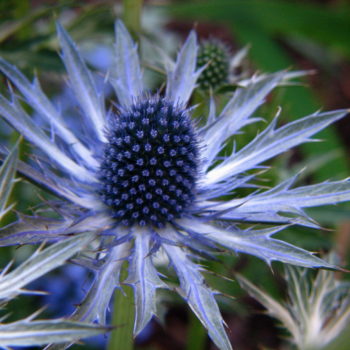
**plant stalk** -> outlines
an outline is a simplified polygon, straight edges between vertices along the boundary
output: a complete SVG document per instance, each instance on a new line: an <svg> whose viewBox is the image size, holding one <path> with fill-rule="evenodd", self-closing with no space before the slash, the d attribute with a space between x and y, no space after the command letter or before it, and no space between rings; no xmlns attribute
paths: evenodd
<svg viewBox="0 0 350 350"><path fill-rule="evenodd" d="M126 285L122 286L123 291L119 289L115 289L113 312L113 319L112 323L115 328L111 333L111 334L108 346L108 350L131 350L135 347L133 346L134 342L133 334L134 322L134 302L133 291L131 287ZM127 276L127 265L125 262L121 271L121 281L125 280Z"/></svg>
<svg viewBox="0 0 350 350"><path fill-rule="evenodd" d="M142 10L143 0L123 0L123 20L126 26L131 33L133 37L137 40L141 31L141 16Z"/></svg>

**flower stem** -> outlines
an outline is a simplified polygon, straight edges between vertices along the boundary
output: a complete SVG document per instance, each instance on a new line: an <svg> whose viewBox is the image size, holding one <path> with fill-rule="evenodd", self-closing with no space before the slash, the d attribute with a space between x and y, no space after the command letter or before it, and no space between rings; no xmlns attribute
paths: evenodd
<svg viewBox="0 0 350 350"><path fill-rule="evenodd" d="M137 39L140 33L141 29L141 15L143 0L123 0L123 19L126 26L131 33L135 39Z"/></svg>
<svg viewBox="0 0 350 350"><path fill-rule="evenodd" d="M134 341L133 337L134 317L134 301L132 288L128 286L122 286L124 293L120 290L116 289L114 298L113 315L113 324L116 328L112 331L108 346L108 350L117 350L121 349L126 350L132 350ZM127 276L127 265L126 262L122 268L121 275L121 281L125 280Z"/></svg>
<svg viewBox="0 0 350 350"><path fill-rule="evenodd" d="M195 313L190 312L189 317L189 327L187 339L186 350L201 350L205 348L205 344L207 339L207 334L205 329L197 318L194 314Z"/></svg>

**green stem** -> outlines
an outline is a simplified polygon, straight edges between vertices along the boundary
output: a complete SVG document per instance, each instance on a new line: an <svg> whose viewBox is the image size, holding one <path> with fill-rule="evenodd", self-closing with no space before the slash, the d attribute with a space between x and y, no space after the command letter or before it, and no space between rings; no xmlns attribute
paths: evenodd
<svg viewBox="0 0 350 350"><path fill-rule="evenodd" d="M113 326L116 327L111 333L111 335L108 346L108 350L132 350L134 342L133 334L134 320L134 304L133 291L130 286L122 286L124 293L119 289L116 289L114 298L113 317ZM122 267L121 276L121 281L125 280L127 276L127 263Z"/></svg>
<svg viewBox="0 0 350 350"><path fill-rule="evenodd" d="M133 36L134 38L138 38L139 35L141 31L141 16L143 0L123 0L123 19L126 26Z"/></svg>
<svg viewBox="0 0 350 350"><path fill-rule="evenodd" d="M189 326L187 338L186 350L202 350L205 348L205 344L207 339L207 333L205 329L195 315L190 310L189 321Z"/></svg>

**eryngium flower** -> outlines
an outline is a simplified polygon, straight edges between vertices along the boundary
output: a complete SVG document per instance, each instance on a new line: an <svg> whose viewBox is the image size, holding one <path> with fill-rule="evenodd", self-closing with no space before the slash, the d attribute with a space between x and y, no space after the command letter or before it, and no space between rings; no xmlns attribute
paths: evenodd
<svg viewBox="0 0 350 350"><path fill-rule="evenodd" d="M280 127L276 126L277 118L244 147L223 156L222 151L228 138L238 134L243 127L260 120L253 115L269 93L277 86L298 73L279 72L274 74L257 76L242 82L218 116L213 99L206 125L197 128L191 121L191 109L188 103L202 69L196 67L198 47L195 32L191 33L179 53L175 65L168 65L166 91L162 94L151 95L145 88L136 45L121 22L116 23L115 65L108 76L115 91L119 107L117 112L105 112L102 94L74 44L62 27L58 24L58 34L72 91L81 114L80 121L70 119L70 112L63 116L43 92L36 78L32 84L14 67L1 59L0 68L22 94L20 103L16 94L10 91L10 99L0 96L0 114L41 151L37 166L19 163L21 173L57 195L62 200L51 204L62 216L62 221L38 217L23 218L17 223L0 231L0 245L36 243L69 239L71 235L84 237L91 236L91 242L86 248L86 238L81 244L81 251L74 261L89 268L95 273L94 283L74 315L74 319L104 323L109 302L115 288L120 285L120 268L126 258L129 263L128 277L124 282L134 287L136 319L134 332L138 334L156 312L156 292L158 288L167 288L166 281L159 274L153 263L154 256L160 250L164 252L178 277L180 293L207 329L210 337L220 349L232 349L215 298L217 292L208 287L202 274L205 268L197 263L201 256L209 257L219 247L254 255L269 263L275 260L306 267L336 268L303 249L273 238L273 234L292 224L310 227L318 227L303 211L304 208L350 200L350 181L346 180L292 188L294 177L269 190L257 190L253 182L256 174L260 175L263 162L304 142L309 142L312 135L346 115L347 111L343 110L313 114ZM246 197L235 195L240 187L253 188L252 193ZM35 122L22 106L22 100L35 111ZM266 223L265 227L257 230L256 223ZM80 241L76 240L74 254ZM221 200L228 195L232 200Z"/></svg>
<svg viewBox="0 0 350 350"><path fill-rule="evenodd" d="M203 40L200 44L197 57L197 69L206 65L206 67L203 71L199 77L197 82L199 86L202 90L214 89L219 87L223 85L228 82L230 66L230 54L229 49L226 44L218 39L210 38L212 39Z"/></svg>
<svg viewBox="0 0 350 350"><path fill-rule="evenodd" d="M112 209L111 213L114 218L123 225L128 226L138 225L142 227L147 225L162 228L175 219L182 217L184 210L189 209L194 202L196 183L198 172L198 151L197 138L189 115L185 109L177 106L165 98L153 97L146 97L133 103L129 110L121 111L119 115L113 119L109 128L108 142L106 143L102 162L100 179L102 186L100 193L104 203Z"/></svg>

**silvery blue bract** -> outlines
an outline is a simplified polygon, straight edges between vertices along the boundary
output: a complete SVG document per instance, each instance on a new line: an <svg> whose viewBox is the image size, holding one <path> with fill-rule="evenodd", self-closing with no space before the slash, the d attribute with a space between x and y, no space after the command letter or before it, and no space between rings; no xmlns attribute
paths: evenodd
<svg viewBox="0 0 350 350"><path fill-rule="evenodd" d="M5 323L8 314L0 318L0 348L9 349L9 346L13 346L44 345L50 342L72 342L88 336L95 335L108 331L108 328L101 326L97 327L89 323L73 322L62 319L48 320L33 320L41 312L37 312L29 317L10 323ZM36 294L40 292L25 290L24 287L32 281L58 266L62 265L67 259L81 250L83 241L86 244L91 240L87 234L83 237L79 236L54 244L47 249L39 250L26 261L10 272L8 272L13 262L11 262L0 272L0 311L4 311L7 304L19 294ZM16 146L11 153L5 158L0 168L0 221L13 206L7 204L13 185L15 181L14 176L16 168L18 150Z"/></svg>
<svg viewBox="0 0 350 350"><path fill-rule="evenodd" d="M31 83L14 67L4 60L0 60L0 69L21 93L21 97L37 114L35 122L22 106L17 95L10 91L10 100L0 95L0 114L28 140L40 150L40 166L32 166L23 162L18 163L19 171L63 200L58 209L62 216L61 221L37 217L21 217L20 221L0 231L0 245L32 244L47 241L55 242L52 249L58 257L45 257L49 264L47 270L59 265L55 260L64 258L55 248L60 244L67 248L67 258L77 253L74 260L94 271L94 281L84 300L72 317L76 320L104 324L109 303L114 290L120 283L120 268L127 258L129 265L128 283L134 287L136 318L134 332L138 334L156 312L156 294L158 288L168 288L152 261L159 249L165 253L179 280L179 292L206 328L214 343L222 350L232 349L215 298L216 291L207 286L201 273L205 269L195 261L203 253L208 256L218 247L254 255L269 263L275 260L306 267L336 268L301 248L273 238L274 234L289 225L318 226L303 212L303 208L350 200L350 180L293 188L294 177L269 190L256 191L246 197L224 201L220 198L250 184L254 177L252 171L261 169L262 163L304 142L309 142L314 134L346 115L345 110L314 114L277 128L277 118L248 144L223 158L218 156L228 138L239 133L243 127L259 120L254 113L273 89L296 74L283 71L267 75L257 75L243 82L218 116L212 99L206 126L196 128L191 121L188 103L203 68L196 68L198 46L195 32L191 32L179 53L175 64L168 68L165 95L150 95L144 84L137 48L123 24L118 20L116 28L115 64L109 75L119 106L119 112L106 111L102 94L74 44L63 28L58 24L58 34L62 49L62 58L68 73L69 83L81 111L81 120L72 124L68 115L63 115L45 95L36 79ZM269 223L266 229L243 228L238 223ZM2 276L9 287L8 294L22 292ZM32 280L17 273L24 284Z"/></svg>
<svg viewBox="0 0 350 350"><path fill-rule="evenodd" d="M311 270L292 266L285 266L285 278L288 297L286 301L281 302L275 299L265 291L260 289L242 276L236 276L240 284L247 292L264 306L269 314L279 320L282 326L287 329L290 335L289 340L296 345L297 349L320 349L327 348L342 332L346 333L346 329L349 323L350 315L350 286L348 282L338 279L333 271L325 270L319 270L315 276ZM331 254L327 260L331 262L336 260L335 254ZM332 347L337 348L336 342Z"/></svg>

